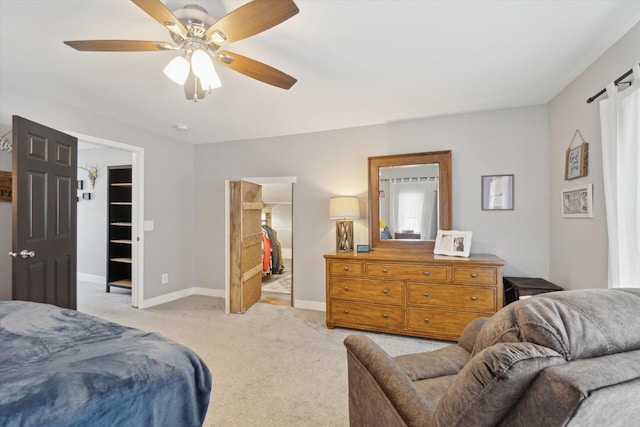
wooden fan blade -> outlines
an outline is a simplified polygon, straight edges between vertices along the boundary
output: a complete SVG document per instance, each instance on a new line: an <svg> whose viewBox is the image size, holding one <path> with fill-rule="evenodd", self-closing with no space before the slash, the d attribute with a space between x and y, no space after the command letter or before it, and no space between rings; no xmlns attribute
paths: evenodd
<svg viewBox="0 0 640 427"><path fill-rule="evenodd" d="M223 17L219 20L205 32L205 38L211 38L214 43L219 45L243 39L253 35L257 34L281 23L295 15L300 11L292 0L255 0L242 6Z"/></svg>
<svg viewBox="0 0 640 427"><path fill-rule="evenodd" d="M159 0L132 0L132 2L157 21L173 33L186 37L188 34L188 30L168 8Z"/></svg>
<svg viewBox="0 0 640 427"><path fill-rule="evenodd" d="M82 40L78 41L64 41L65 44L79 51L110 51L114 52L137 51L148 51L173 50L177 48L170 43L158 41L116 40Z"/></svg>
<svg viewBox="0 0 640 427"><path fill-rule="evenodd" d="M290 76L285 73L258 61L227 51L221 51L216 58L219 63L233 70L255 79L271 85L285 89L291 88L297 81L294 77Z"/></svg>

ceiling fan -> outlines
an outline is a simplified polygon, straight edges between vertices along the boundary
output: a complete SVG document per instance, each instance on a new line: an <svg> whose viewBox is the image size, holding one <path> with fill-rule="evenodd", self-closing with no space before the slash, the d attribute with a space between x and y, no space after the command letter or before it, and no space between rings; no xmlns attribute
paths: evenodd
<svg viewBox="0 0 640 427"><path fill-rule="evenodd" d="M63 41L67 45L79 51L97 51L120 52L181 50L182 54L174 58L164 69L165 74L177 83L183 85L187 99L196 101L221 84L213 65L212 58L220 64L249 77L280 88L290 89L297 81L294 77L260 62L241 55L220 49L223 45L252 36L275 26L296 15L299 11L293 0L254 0L234 10L218 20L213 17L202 7L195 5L188 5L181 9L172 12L159 0L131 0L141 9L169 30L173 43L160 41L120 40L93 40Z"/></svg>

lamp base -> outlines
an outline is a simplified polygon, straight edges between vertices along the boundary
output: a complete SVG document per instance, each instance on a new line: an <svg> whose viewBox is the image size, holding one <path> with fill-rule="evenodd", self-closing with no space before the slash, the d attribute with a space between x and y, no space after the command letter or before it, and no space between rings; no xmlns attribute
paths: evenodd
<svg viewBox="0 0 640 427"><path fill-rule="evenodd" d="M353 239L353 221L347 220L337 220L336 223L336 252L351 252L354 250Z"/></svg>

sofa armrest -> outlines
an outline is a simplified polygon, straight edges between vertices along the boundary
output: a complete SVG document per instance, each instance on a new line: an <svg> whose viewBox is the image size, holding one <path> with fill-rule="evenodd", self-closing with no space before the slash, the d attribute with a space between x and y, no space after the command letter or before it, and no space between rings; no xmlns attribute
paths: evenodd
<svg viewBox="0 0 640 427"><path fill-rule="evenodd" d="M416 426L425 424L425 420L429 419L433 409L419 391L400 365L389 355L370 339L364 335L354 334L347 337L344 341L347 352L349 391L349 410L351 427L378 425L393 426Z"/></svg>
<svg viewBox="0 0 640 427"><path fill-rule="evenodd" d="M432 378L457 374L469 360L470 352L455 343L450 345L433 351L402 355L394 357L396 361L409 376L412 381L417 381Z"/></svg>

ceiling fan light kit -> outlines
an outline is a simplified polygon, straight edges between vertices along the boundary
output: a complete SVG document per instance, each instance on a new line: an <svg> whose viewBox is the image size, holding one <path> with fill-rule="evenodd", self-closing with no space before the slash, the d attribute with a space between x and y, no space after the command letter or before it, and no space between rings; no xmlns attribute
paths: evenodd
<svg viewBox="0 0 640 427"><path fill-rule="evenodd" d="M68 46L81 51L103 51L120 52L182 50L182 54L172 59L164 69L165 75L178 84L183 85L187 99L197 101L204 98L206 93L222 85L213 63L214 59L220 64L235 71L268 84L285 89L291 88L298 80L285 73L258 61L227 51L217 52L222 45L255 35L285 21L300 11L292 0L253 0L217 20L202 7L195 5L188 5L181 9L172 12L159 0L131 0L150 16L168 29L175 45L159 41L107 40L94 40L64 41Z"/></svg>

